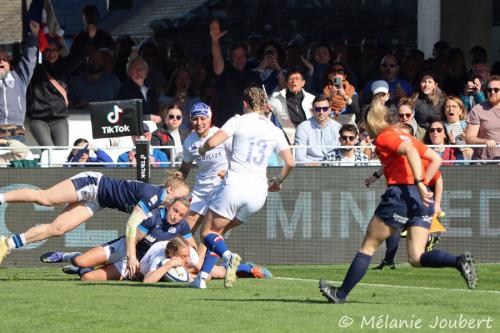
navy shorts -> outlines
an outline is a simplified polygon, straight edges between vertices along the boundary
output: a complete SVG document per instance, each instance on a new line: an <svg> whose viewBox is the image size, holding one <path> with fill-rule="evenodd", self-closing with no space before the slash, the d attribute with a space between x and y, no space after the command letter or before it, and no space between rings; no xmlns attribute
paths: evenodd
<svg viewBox="0 0 500 333"><path fill-rule="evenodd" d="M375 211L374 215L383 220L385 224L395 228L409 227L414 226L420 226L428 229L430 228L434 211L434 206L432 202L427 208L423 203L421 199L416 185L390 185L386 191L381 197L381 201Z"/></svg>

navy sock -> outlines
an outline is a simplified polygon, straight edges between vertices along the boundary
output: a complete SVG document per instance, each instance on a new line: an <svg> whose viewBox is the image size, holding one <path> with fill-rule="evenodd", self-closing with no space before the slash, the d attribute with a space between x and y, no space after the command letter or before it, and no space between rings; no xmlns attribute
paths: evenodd
<svg viewBox="0 0 500 333"><path fill-rule="evenodd" d="M78 271L79 276L81 277L86 274L93 271L93 269L91 268L79 268Z"/></svg>
<svg viewBox="0 0 500 333"><path fill-rule="evenodd" d="M386 251L384 259L384 262L390 264L394 264L395 257L397 252L400 240L400 230L396 230L390 237L386 239Z"/></svg>
<svg viewBox="0 0 500 333"><path fill-rule="evenodd" d="M436 249L428 252L423 253L420 258L420 263L422 267L438 268L445 267L453 267L458 268L458 257L451 254L447 252Z"/></svg>
<svg viewBox="0 0 500 333"><path fill-rule="evenodd" d="M211 251L207 249L205 255L204 261L201 268L201 272L200 276L205 279L207 279L216 263L219 257L218 255Z"/></svg>
<svg viewBox="0 0 500 333"><path fill-rule="evenodd" d="M370 264L372 257L364 253L358 252L353 259L350 266L348 271L345 277L342 285L339 289L337 294L339 298L345 299L349 293L354 287L363 277L366 273Z"/></svg>
<svg viewBox="0 0 500 333"><path fill-rule="evenodd" d="M221 257L223 257L224 253L229 250L225 243L223 237L219 235L214 233L210 233L205 237L204 242L204 243L208 250L214 252Z"/></svg>

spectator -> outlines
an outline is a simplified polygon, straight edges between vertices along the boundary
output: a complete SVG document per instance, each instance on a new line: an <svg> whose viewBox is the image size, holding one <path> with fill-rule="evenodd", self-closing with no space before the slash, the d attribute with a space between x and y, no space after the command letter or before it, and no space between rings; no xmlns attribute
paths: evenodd
<svg viewBox="0 0 500 333"><path fill-rule="evenodd" d="M115 51L114 49L115 58L113 72L121 82L125 81L128 77L126 68L127 68L128 61L132 51L132 47L136 44L135 43L132 38L128 35L120 35L117 39L115 45Z"/></svg>
<svg viewBox="0 0 500 333"><path fill-rule="evenodd" d="M470 49L469 55L470 57L470 62L471 66L473 66L478 63L487 64L488 60L487 57L487 53L484 47L477 45Z"/></svg>
<svg viewBox="0 0 500 333"><path fill-rule="evenodd" d="M400 72L401 78L409 82L413 89L416 90L418 89L420 84L419 79L421 77L422 65L422 60L415 54L409 55L404 58L401 65ZM414 52L419 51L418 49Z"/></svg>
<svg viewBox="0 0 500 333"><path fill-rule="evenodd" d="M490 78L490 70L488 64L484 63L476 63L472 66L471 71L475 76L475 77L479 78L481 84L481 88L483 89L487 86L486 85ZM485 90L482 91L485 92Z"/></svg>
<svg viewBox="0 0 500 333"><path fill-rule="evenodd" d="M415 137L420 141L422 141L425 135L426 130L418 125L418 124L414 118L415 112L414 105L411 99L407 98L404 98L400 100L398 109L397 114L398 114L399 122L403 123L408 125L412 130L411 134Z"/></svg>
<svg viewBox="0 0 500 333"><path fill-rule="evenodd" d="M382 56L380 53L378 39L374 36L367 36L362 39L360 44L360 48L361 52L360 57L360 65L359 72L361 81L365 84L376 78L379 72L380 65L380 61Z"/></svg>
<svg viewBox="0 0 500 333"><path fill-rule="evenodd" d="M389 86L390 97L388 102L388 106L393 107L398 105L400 99L403 97L411 96L413 92L413 88L407 81L403 80L398 77L399 70L399 66L397 60L394 56L390 55L386 55L381 61L379 71L380 69L380 79L386 81ZM375 81L373 80L367 83L364 88L362 97L363 101L362 105L368 104L371 99L370 89L372 84Z"/></svg>
<svg viewBox="0 0 500 333"><path fill-rule="evenodd" d="M500 140L500 112L498 109L500 105L500 76L492 75L487 85L487 101L473 107L467 118L467 125L465 137L467 144L485 144L487 148L475 148L473 158L478 159L487 160L500 159L500 148L496 148Z"/></svg>
<svg viewBox="0 0 500 333"><path fill-rule="evenodd" d="M182 122L181 126L184 131L189 131L191 128L191 124L189 118L189 113L195 103L200 103L200 99L197 95L196 97L192 78L191 74L187 68L178 68L173 74L169 83L168 84L164 95L160 96L159 100L161 104L168 105L172 105L174 104L178 106L182 112Z"/></svg>
<svg viewBox="0 0 500 333"><path fill-rule="evenodd" d="M463 51L457 48L453 48L448 51L445 58L445 61L438 75L439 79L439 85L444 92L449 95L453 95L458 96L463 90L464 85L467 80L467 72L465 64L465 60Z"/></svg>
<svg viewBox="0 0 500 333"><path fill-rule="evenodd" d="M484 86L480 78L475 74L471 73L468 78L465 85L463 94L460 97L467 111L467 112L471 110L473 106L482 103L486 101Z"/></svg>
<svg viewBox="0 0 500 333"><path fill-rule="evenodd" d="M307 83L308 90L315 95L317 94L321 94L323 87L325 73L329 66L332 59L332 53L329 45L325 42L321 42L314 45L311 49L311 64L313 65L312 80Z"/></svg>
<svg viewBox="0 0 500 333"><path fill-rule="evenodd" d="M233 45L230 49L230 63L225 65L221 49L220 40L228 31L221 32L220 28L219 21L215 20L210 23L211 46L213 61L213 68L216 79L216 89L218 97L217 109L213 116L213 124L218 127L222 127L227 120L236 114L242 114L243 110L243 92L245 88L252 84L260 86L261 82L257 73L245 68L247 59L246 48L242 45Z"/></svg>
<svg viewBox="0 0 500 333"><path fill-rule="evenodd" d="M106 48L112 50L114 49L114 43L111 35L107 32L97 27L100 20L100 16L98 8L94 5L85 5L81 11L82 18L83 20L84 30L77 35L73 41L71 47L71 53L80 56L85 56L91 53L93 48L94 49L98 50L102 48Z"/></svg>
<svg viewBox="0 0 500 333"><path fill-rule="evenodd" d="M444 103L445 97L434 78L433 74L427 73L421 77L420 84L420 89L412 97L415 108L415 120L422 128L428 128L431 122L433 121L442 119L442 110Z"/></svg>
<svg viewBox="0 0 500 333"><path fill-rule="evenodd" d="M312 75L314 71L314 67L303 55L301 47L296 43L289 43L285 49L285 62L284 66L287 71L291 69L299 69L304 75L306 83L312 82Z"/></svg>
<svg viewBox="0 0 500 333"><path fill-rule="evenodd" d="M458 97L454 96L448 96L445 101L444 112L446 119L444 123L446 131L448 135L450 143L453 144L461 145L465 144L465 131L467 124L465 120L467 116L467 112L463 103ZM466 148L462 147L460 149L465 159L471 159L473 152L472 148Z"/></svg>
<svg viewBox="0 0 500 333"><path fill-rule="evenodd" d="M305 81L302 73L297 70L290 70L287 74L287 88L286 88L274 93L270 101L271 107L272 107L273 119L278 126L282 128L289 143L294 144L296 127L306 120L312 117L311 113L314 96L304 90Z"/></svg>
<svg viewBox="0 0 500 333"><path fill-rule="evenodd" d="M61 45L59 40L55 38L48 38L48 44L43 53L43 63L35 67L35 71L28 90L28 114L30 130L38 144L42 146L68 146L69 142L68 107L68 99L67 84L72 73L80 66L85 57L74 55L69 55L63 58L61 56Z"/></svg>
<svg viewBox="0 0 500 333"><path fill-rule="evenodd" d="M271 96L275 90L280 90L281 84L285 79L283 72L283 68L285 61L285 52L279 43L274 41L266 41L260 45L257 51L257 56L260 62L256 68L268 96Z"/></svg>
<svg viewBox="0 0 500 333"><path fill-rule="evenodd" d="M23 53L19 64L11 68L11 57L4 51L0 49L0 96L4 96L0 100L0 138L4 138L15 139L24 143L25 139L24 123L26 112L26 93L29 82L33 74L36 63L37 55L37 38L40 27L39 23L31 20L29 24L31 34L27 39Z"/></svg>
<svg viewBox="0 0 500 333"><path fill-rule="evenodd" d="M145 81L147 86L152 88L155 92L158 97L164 89L167 83L165 76L161 73L162 59L161 50L155 43L151 42L145 42L140 46L139 50L139 54L143 60L147 63L149 70Z"/></svg>
<svg viewBox="0 0 500 333"><path fill-rule="evenodd" d="M302 122L297 128L295 136L295 145L308 147L297 148L295 158L298 163L306 163L306 165L319 165L321 161L324 161L327 153L334 147L339 146L339 132L341 125L336 121L328 117L331 111L329 98L323 96L319 96L314 99L313 103L314 117Z"/></svg>
<svg viewBox="0 0 500 333"><path fill-rule="evenodd" d="M343 147L341 148L335 148L327 153L325 157L325 161L331 162L326 165L352 166L357 165L367 165L369 162L369 157L365 154L361 148L349 147ZM353 124L343 124L339 131L340 144L343 146L355 146L360 144L359 139L359 133L357 127ZM332 162L340 162L338 163L330 163ZM361 144L365 142L364 140Z"/></svg>
<svg viewBox="0 0 500 333"><path fill-rule="evenodd" d="M349 123L355 123L356 119L360 119L360 112L358 96L354 86L347 80L347 75L345 67L340 63L336 62L325 72L325 84L323 90L323 95L330 98L333 118L342 124Z"/></svg>
<svg viewBox="0 0 500 333"><path fill-rule="evenodd" d="M115 100L120 86L120 82L114 74L104 71L103 55L98 50L92 50L84 63L84 68L82 73L72 78L69 83L69 107L75 109L83 109L87 108L90 102L97 102Z"/></svg>
<svg viewBox="0 0 500 333"><path fill-rule="evenodd" d="M372 83L371 87L371 91L372 99L369 106L365 107L362 114L362 127L366 127L367 119L372 113L371 109L376 109L382 107L386 107L386 103L388 102L390 97L389 90L389 86L387 82L383 80L377 80ZM398 117L394 114L397 112L393 111L392 115L394 119L392 120L397 121ZM368 133L370 137L373 133Z"/></svg>
<svg viewBox="0 0 500 333"><path fill-rule="evenodd" d="M162 123L160 123L156 131L152 132L151 144L154 146L168 146L175 147L175 151L169 148L162 148L161 150L174 161L179 161L182 159L183 147L182 147L184 140L189 134L191 132L183 130L181 126L183 115L181 110L177 105L173 104L168 106L161 106L160 115L162 119Z"/></svg>
<svg viewBox="0 0 500 333"><path fill-rule="evenodd" d="M436 145L439 147L432 147L432 149L438 153L441 157L443 161L442 165L454 165L454 162L448 162L446 161L465 160L461 150L456 147L446 147L444 146L452 144L445 128L444 122L439 120L431 122L430 127L426 131L423 142L428 145Z"/></svg>
<svg viewBox="0 0 500 333"><path fill-rule="evenodd" d="M169 160L166 154L162 151L151 146L150 147L149 157L150 159L150 165L154 167L168 167ZM132 150L119 155L117 162L118 162L118 167L135 167L137 163L136 158L136 154L135 150ZM152 136L148 126L146 123L143 123L143 131L144 133L142 138L148 141L151 141ZM132 140L134 144L141 139L141 136L132 136ZM126 161L130 164L125 164Z"/></svg>
<svg viewBox="0 0 500 333"><path fill-rule="evenodd" d="M0 167L5 167L9 165L13 161L17 161L26 159L26 158L30 152L29 148L23 143L15 139L9 138L10 139L5 139L1 138L0 141L0 147L9 147L9 150L7 152L0 150Z"/></svg>
<svg viewBox="0 0 500 333"><path fill-rule="evenodd" d="M145 84L145 78L147 77L148 69L148 64L140 57L130 59L127 65L127 71L128 79L122 84L117 93L117 98L121 100L130 99L142 99L142 109L145 120L151 120L157 123L161 122L161 118L159 115L158 98L154 90L149 87Z"/></svg>
<svg viewBox="0 0 500 333"><path fill-rule="evenodd" d="M68 164L65 164L65 166L70 167L80 166L99 167L114 167L114 164L105 164L108 163L113 163L112 158L104 151L98 148L93 147L86 139L80 138L73 143L73 147L83 147L81 148L74 148L68 156L67 160ZM90 163L104 163L102 164L95 164L87 165L84 163ZM80 163L83 165L78 165L70 164L68 163Z"/></svg>

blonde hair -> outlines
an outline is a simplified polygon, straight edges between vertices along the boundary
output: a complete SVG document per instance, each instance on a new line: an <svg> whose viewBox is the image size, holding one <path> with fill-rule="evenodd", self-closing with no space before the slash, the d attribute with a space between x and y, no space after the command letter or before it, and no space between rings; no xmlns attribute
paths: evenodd
<svg viewBox="0 0 500 333"><path fill-rule="evenodd" d="M270 112L268 105L268 101L267 96L264 90L260 88L256 87L249 87L244 90L243 95L243 101L245 101L253 111L258 112L263 115L267 116Z"/></svg>
<svg viewBox="0 0 500 333"><path fill-rule="evenodd" d="M389 113L389 109L385 105L381 99L386 95L383 93L379 93L374 95L365 119L366 130L370 136L370 137L375 139L381 131L392 124L391 119Z"/></svg>
<svg viewBox="0 0 500 333"><path fill-rule="evenodd" d="M183 187L189 189L189 186L185 179L181 176L174 172L167 172L167 175L165 181L165 187L172 187L173 191Z"/></svg>
<svg viewBox="0 0 500 333"><path fill-rule="evenodd" d="M189 211L190 207L190 198L187 196L183 196L179 197L176 197L169 206L170 207L172 207L175 203L179 202L188 208Z"/></svg>
<svg viewBox="0 0 500 333"><path fill-rule="evenodd" d="M165 249L165 253L166 257L169 257L169 252L176 254L179 251L179 249L189 247L188 243L184 238L180 236L176 236L168 242L166 247Z"/></svg>
<svg viewBox="0 0 500 333"><path fill-rule="evenodd" d="M450 96L447 96L443 105L442 114L443 112L443 118L446 119L446 112L445 114L446 107L446 103L449 99L450 100L456 103L462 111L460 117L459 115L459 120L464 120L467 116L467 109L466 109L464 104L460 98L452 95L448 95Z"/></svg>

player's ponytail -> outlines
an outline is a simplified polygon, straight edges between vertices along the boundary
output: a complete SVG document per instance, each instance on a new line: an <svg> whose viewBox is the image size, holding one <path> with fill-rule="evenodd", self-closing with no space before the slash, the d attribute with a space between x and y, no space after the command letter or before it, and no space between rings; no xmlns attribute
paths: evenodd
<svg viewBox="0 0 500 333"><path fill-rule="evenodd" d="M172 187L173 190L177 190L184 187L188 189L189 191L189 186L185 179L182 176L175 172L166 172L167 175L165 181L165 187Z"/></svg>
<svg viewBox="0 0 500 333"><path fill-rule="evenodd" d="M243 99L253 111L258 112L266 116L270 113L270 108L269 110L267 96L264 90L258 87L253 86L245 89L243 93Z"/></svg>
<svg viewBox="0 0 500 333"><path fill-rule="evenodd" d="M382 130L391 125L391 119L389 113L389 109L386 107L378 93L373 98L369 109L366 115L365 123L366 125L366 130L371 138L375 139Z"/></svg>

